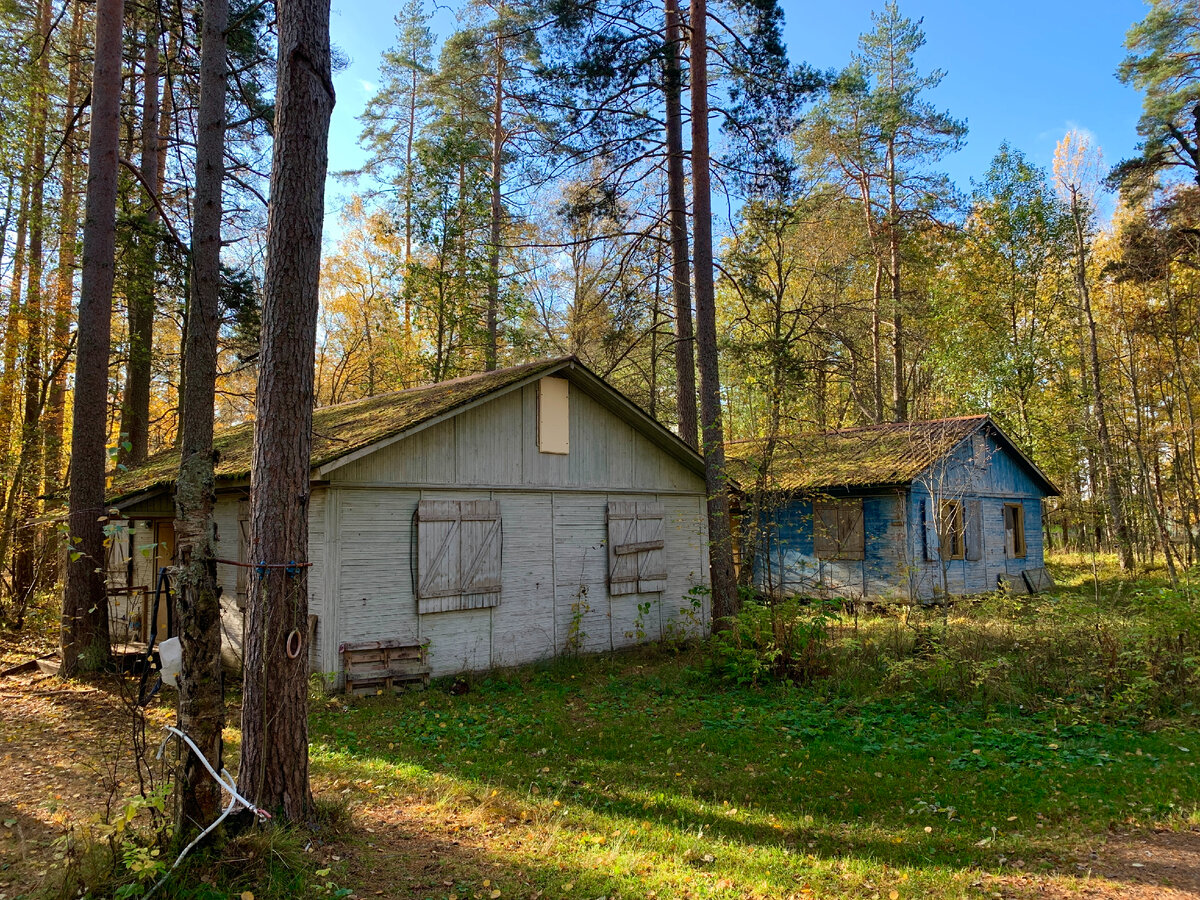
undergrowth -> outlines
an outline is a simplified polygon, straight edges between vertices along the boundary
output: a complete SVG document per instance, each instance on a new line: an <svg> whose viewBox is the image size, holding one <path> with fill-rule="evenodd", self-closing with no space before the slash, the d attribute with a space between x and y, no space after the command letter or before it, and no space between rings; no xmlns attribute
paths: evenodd
<svg viewBox="0 0 1200 900"><path fill-rule="evenodd" d="M1062 708L1087 710L1106 718L1195 716L1200 707L1200 592L1187 583L1175 589L1154 578L1119 580L1109 571L1059 566L1060 588L1039 596L990 595L959 600L948 609L899 604L876 606L869 615L850 615L842 601L792 598L771 603L747 602L730 630L713 639L706 669L724 682L749 685L778 680L803 685L824 696L850 698L921 696L940 702L971 702L986 708L999 705L1039 710Z"/></svg>

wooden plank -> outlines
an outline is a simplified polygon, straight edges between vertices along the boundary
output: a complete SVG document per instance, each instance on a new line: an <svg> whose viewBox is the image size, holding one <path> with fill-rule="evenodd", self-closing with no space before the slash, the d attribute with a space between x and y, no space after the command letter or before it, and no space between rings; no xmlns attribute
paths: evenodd
<svg viewBox="0 0 1200 900"><path fill-rule="evenodd" d="M1022 575L1031 593L1037 593L1054 589L1056 585L1051 575L1045 567L1036 567L1022 571Z"/></svg>
<svg viewBox="0 0 1200 900"><path fill-rule="evenodd" d="M665 589L667 577L665 557L664 508L662 504L657 502L637 502L637 544L641 549L638 561L638 593L654 593Z"/></svg>
<svg viewBox="0 0 1200 900"><path fill-rule="evenodd" d="M1026 595L1030 592L1024 578L1019 575L1014 576L1006 573L1002 573L997 576L997 585L999 589L1014 595Z"/></svg>

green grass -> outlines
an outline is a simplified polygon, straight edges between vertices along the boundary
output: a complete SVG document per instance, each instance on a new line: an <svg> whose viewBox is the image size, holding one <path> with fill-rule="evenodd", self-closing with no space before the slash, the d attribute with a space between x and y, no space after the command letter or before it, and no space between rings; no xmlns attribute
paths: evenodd
<svg viewBox="0 0 1200 900"><path fill-rule="evenodd" d="M1177 632L1185 601L1156 580L1102 585L1105 600L1097 607L1088 578L1059 572L1067 583L1054 597L976 603L947 622L934 652L913 657L902 639L914 628L889 617L830 628L825 669L804 686L773 681L739 685L714 679L705 648L679 655L650 651L491 676L460 697L436 688L420 695L321 704L311 718L313 771L341 785L367 811L382 797L402 795L471 833L470 850L442 861L444 878L413 891L414 897L515 895L709 897L864 896L956 897L981 891L980 873L1070 871L1076 855L1111 830L1200 825L1200 731L1194 718L1195 658L1172 660L1184 669L1162 692L1153 686L1154 641ZM1019 689L1003 690L1033 646L1045 678L1026 671ZM1003 675L993 690L953 672L966 665ZM890 649L864 653L863 644Z"/></svg>

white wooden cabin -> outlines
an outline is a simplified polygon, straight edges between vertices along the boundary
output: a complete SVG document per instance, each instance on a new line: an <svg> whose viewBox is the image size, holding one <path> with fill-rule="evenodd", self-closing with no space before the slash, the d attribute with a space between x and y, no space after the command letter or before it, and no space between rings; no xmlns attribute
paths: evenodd
<svg viewBox="0 0 1200 900"><path fill-rule="evenodd" d="M699 633L707 623L708 552L703 462L694 450L572 357L549 360L319 409L314 413L308 585L314 628L310 657L314 669L340 684L344 678L342 647L375 640L403 647L423 646L433 676L534 662L568 652L603 652L666 636ZM166 451L116 481L112 503L126 516L109 575L114 608L144 606L142 588L153 588L153 572L173 553L171 482L179 457ZM253 560L246 543L252 426L244 425L218 433L218 556L234 561ZM238 657L249 568L221 564L226 652Z"/></svg>

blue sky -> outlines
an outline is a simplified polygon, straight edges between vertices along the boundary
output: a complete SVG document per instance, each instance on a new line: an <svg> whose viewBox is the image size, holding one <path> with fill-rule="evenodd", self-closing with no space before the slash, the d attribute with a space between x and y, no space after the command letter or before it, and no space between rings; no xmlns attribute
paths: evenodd
<svg viewBox="0 0 1200 900"><path fill-rule="evenodd" d="M1010 0L997 4L966 0L901 0L902 13L922 19L927 41L917 58L922 71L940 67L947 76L930 99L970 126L965 148L943 162L943 168L964 191L983 174L1001 142L1007 140L1041 166L1049 167L1057 140L1071 127L1091 134L1110 165L1131 154L1137 139L1135 128L1140 111L1140 95L1116 81L1114 71L1124 55L1124 36L1130 25L1144 17L1146 6L1141 0ZM359 127L356 119L377 82L380 54L394 42L393 18L401 0L333 0L332 40L350 59L350 66L335 77L338 99L331 128L330 171L353 168L363 159L356 142ZM846 65L861 33L870 29L870 14L883 0L782 0L788 20L785 35L791 57L821 69ZM336 217L349 186L332 180L327 191L327 226L336 231ZM446 35L455 20L443 5L430 22L435 34Z"/></svg>

